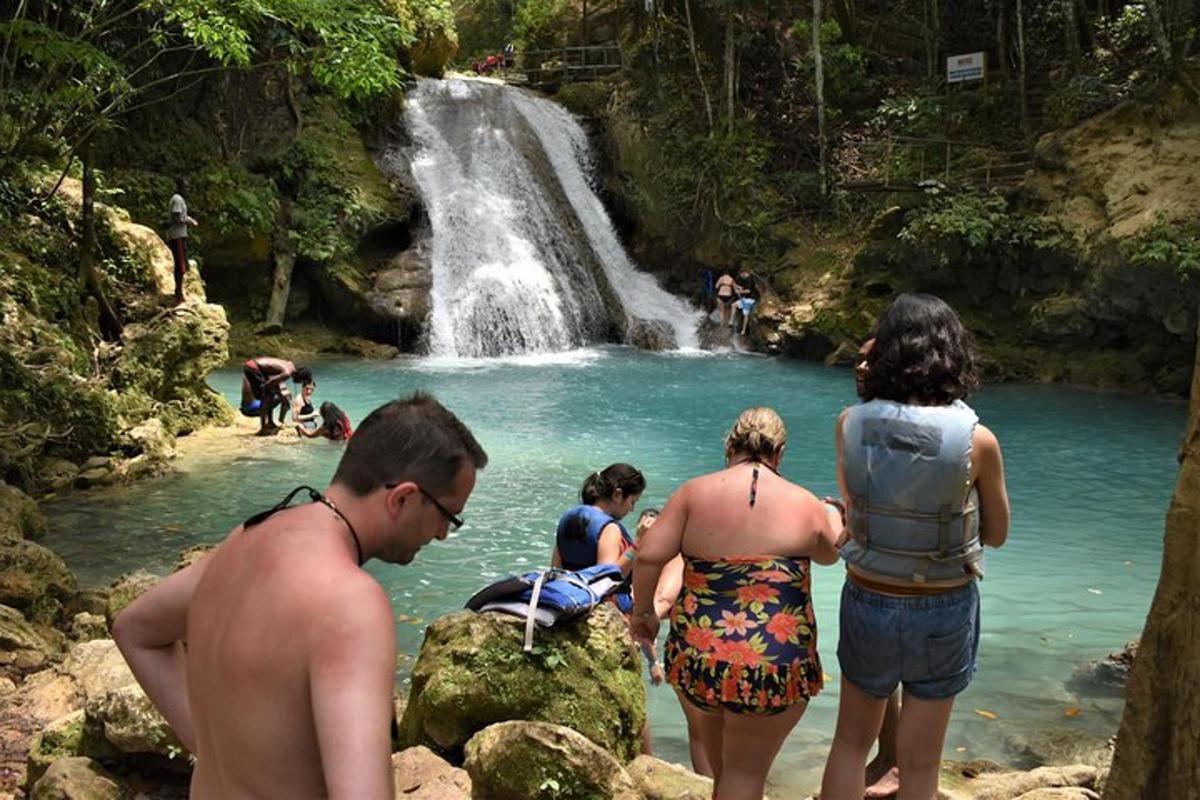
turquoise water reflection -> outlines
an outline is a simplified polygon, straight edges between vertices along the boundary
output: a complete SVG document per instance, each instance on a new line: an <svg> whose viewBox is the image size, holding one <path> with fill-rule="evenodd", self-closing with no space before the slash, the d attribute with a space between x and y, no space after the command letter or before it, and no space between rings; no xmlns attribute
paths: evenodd
<svg viewBox="0 0 1200 800"><path fill-rule="evenodd" d="M469 424L492 457L465 512L467 525L443 543L434 543L408 568L371 564L368 569L387 587L397 611L424 621L458 607L481 583L547 563L558 513L574 503L583 476L614 461L629 461L643 470L650 481L642 505L660 505L685 478L721 466L723 434L739 410L762 403L779 409L791 433L782 473L819 494L834 492L833 424L840 409L854 399L850 371L760 358L654 355L618 348L483 364L401 360L385 363L329 363L317 365L317 400L334 399L357 422L379 402L417 388L431 390ZM979 676L957 705L947 744L947 756L1010 760L1042 732L1101 737L1115 732L1120 707L1117 698L1076 694L1066 685L1076 664L1114 650L1139 632L1157 580L1163 518L1176 474L1175 454L1186 411L1183 402L1054 387L998 385L979 394L972 403L1004 446L1014 516L1009 545L989 556L988 577L982 586L984 629ZM272 503L299 482L322 486L332 474L341 450L333 443L248 440L233 461L195 460L185 474L93 496L77 495L47 504L55 532L45 542L63 555L85 584L102 583L131 568L168 569L183 546L218 541L239 520ZM785 796L814 787L832 734L837 696L837 679L812 705L777 760L771 784ZM825 671L836 679L837 603L842 573L836 568L816 568L814 591ZM682 717L668 688L650 691L656 746L663 756L686 762ZM401 622L398 645L406 654L418 652L424 626ZM241 374L223 370L211 384L234 400ZM995 712L996 721L974 714L974 708ZM1063 715L1071 705L1083 709L1075 718Z"/></svg>

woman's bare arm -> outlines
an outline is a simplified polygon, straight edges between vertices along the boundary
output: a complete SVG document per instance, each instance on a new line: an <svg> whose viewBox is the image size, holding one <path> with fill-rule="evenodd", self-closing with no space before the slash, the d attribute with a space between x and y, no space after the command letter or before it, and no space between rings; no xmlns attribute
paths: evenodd
<svg viewBox="0 0 1200 800"><path fill-rule="evenodd" d="M983 425L977 425L972 439L972 462L980 508L980 539L986 546L999 547L1005 543L1008 535L1010 516L1010 507L1007 493L1001 449L995 435Z"/></svg>

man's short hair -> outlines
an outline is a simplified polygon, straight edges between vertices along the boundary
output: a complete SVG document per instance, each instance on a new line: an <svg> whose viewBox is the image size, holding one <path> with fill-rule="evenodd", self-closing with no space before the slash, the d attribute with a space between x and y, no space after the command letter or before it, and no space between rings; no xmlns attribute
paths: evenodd
<svg viewBox="0 0 1200 800"><path fill-rule="evenodd" d="M310 368L301 366L295 369L291 375L291 379L297 384L307 384L313 382L313 375Z"/></svg>
<svg viewBox="0 0 1200 800"><path fill-rule="evenodd" d="M479 470L487 465L488 456L467 427L431 395L419 391L408 397L392 401L376 409L366 417L350 439L333 479L361 497L384 485L413 481L432 494L449 491L462 468L468 462Z"/></svg>

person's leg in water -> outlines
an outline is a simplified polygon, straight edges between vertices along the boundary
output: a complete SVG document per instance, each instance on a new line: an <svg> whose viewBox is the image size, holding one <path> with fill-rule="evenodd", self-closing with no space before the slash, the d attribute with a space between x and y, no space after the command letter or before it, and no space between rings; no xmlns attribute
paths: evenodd
<svg viewBox="0 0 1200 800"><path fill-rule="evenodd" d="M713 769L701 738L700 731L704 720L700 717L704 712L684 697L679 694L679 700L687 725L689 751L694 772L707 777L713 777Z"/></svg>
<svg viewBox="0 0 1200 800"><path fill-rule="evenodd" d="M713 796L714 800L762 800L767 775L774 760L784 741L806 710L807 701L799 701L781 713L771 715L739 714L727 710L723 712L723 733L720 775L717 780Z"/></svg>
<svg viewBox="0 0 1200 800"><path fill-rule="evenodd" d="M683 693L676 689L677 696L681 704L685 709L685 715L689 724L689 744L690 746L693 731L706 758L710 776L715 782L719 780L721 768L721 756L723 744L723 716L721 711L708 711L697 705Z"/></svg>
<svg viewBox="0 0 1200 800"><path fill-rule="evenodd" d="M905 691L897 728L897 761L900 779L897 800L935 800L938 796L938 774L945 737L954 701L954 697L937 700L923 700Z"/></svg>
<svg viewBox="0 0 1200 800"><path fill-rule="evenodd" d="M278 393L270 392L263 398L260 411L260 417L261 425L258 435L272 435L278 432L280 428L274 424L272 417L273 410L280 401Z"/></svg>
<svg viewBox="0 0 1200 800"><path fill-rule="evenodd" d="M868 754L877 739L888 699L871 696L842 676L840 685L841 689L834 740L825 766L820 795L827 800L857 800L865 794L865 766Z"/></svg>
<svg viewBox="0 0 1200 800"><path fill-rule="evenodd" d="M886 798L895 794L899 787L896 748L898 722L900 711L900 691L896 690L888 700L878 740L878 748L875 758L867 765L865 775L866 788L865 797L872 798Z"/></svg>

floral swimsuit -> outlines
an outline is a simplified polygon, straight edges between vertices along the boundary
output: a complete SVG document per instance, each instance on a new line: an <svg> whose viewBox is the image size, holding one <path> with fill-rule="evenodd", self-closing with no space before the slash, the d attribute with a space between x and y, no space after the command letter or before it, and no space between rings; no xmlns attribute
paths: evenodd
<svg viewBox="0 0 1200 800"><path fill-rule="evenodd" d="M823 675L817 650L815 617L811 601L809 558L755 556L708 561L685 556L683 591L672 611L671 628L665 651L668 681L698 707L710 711L724 709L743 714L775 714L816 695L823 687Z"/></svg>

